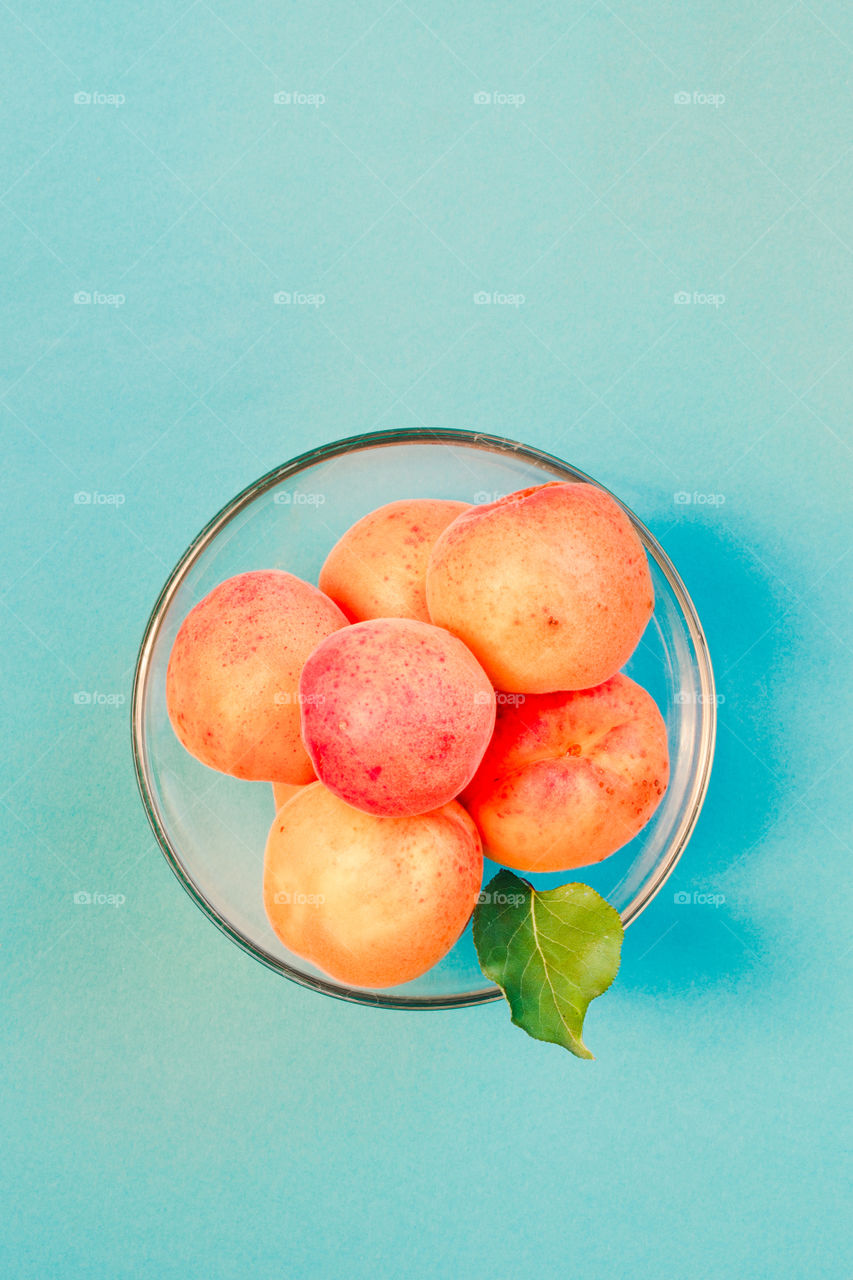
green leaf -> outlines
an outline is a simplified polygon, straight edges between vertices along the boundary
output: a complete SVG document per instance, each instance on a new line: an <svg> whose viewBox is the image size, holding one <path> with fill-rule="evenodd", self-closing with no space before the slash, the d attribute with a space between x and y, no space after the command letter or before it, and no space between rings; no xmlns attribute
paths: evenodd
<svg viewBox="0 0 853 1280"><path fill-rule="evenodd" d="M591 1000L605 992L618 972L623 930L618 912L590 887L576 882L546 891L537 891L528 882L503 869L489 883L473 913L473 938L483 972L502 989L512 1011L512 1021L535 1038L560 1044L579 1057L593 1058L581 1039L585 1013Z"/></svg>

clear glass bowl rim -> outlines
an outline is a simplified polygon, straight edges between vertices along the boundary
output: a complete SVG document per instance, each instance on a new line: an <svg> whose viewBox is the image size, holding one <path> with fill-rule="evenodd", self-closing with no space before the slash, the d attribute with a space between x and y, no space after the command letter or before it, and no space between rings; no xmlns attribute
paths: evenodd
<svg viewBox="0 0 853 1280"><path fill-rule="evenodd" d="M676 597L693 643L700 686L699 760L684 815L656 872L621 913L624 928L631 924L655 897L674 870L695 828L708 789L716 732L716 702L713 672L705 634L689 593L669 557L644 524L615 494L586 473L545 451L500 436L455 429L412 428L377 431L333 441L303 453L269 471L237 494L205 525L176 564L161 591L149 617L139 649L134 678L131 709L132 750L137 782L146 815L164 856L180 883L205 914L238 946L261 963L301 985L333 997L371 1006L404 1009L441 1009L470 1006L502 998L502 991L496 986L478 992L430 997L401 996L349 988L298 970L259 947L234 928L204 896L190 878L160 822L150 781L144 730L145 693L151 657L167 608L187 572L216 536L244 507L285 479L317 464L350 452L394 444L458 444L518 456L562 474L568 479L589 483L609 493L630 518L649 554L653 557Z"/></svg>

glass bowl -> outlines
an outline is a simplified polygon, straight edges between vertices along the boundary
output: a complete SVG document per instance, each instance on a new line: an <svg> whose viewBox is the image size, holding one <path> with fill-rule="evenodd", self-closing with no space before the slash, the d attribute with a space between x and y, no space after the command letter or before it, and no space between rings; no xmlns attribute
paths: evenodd
<svg viewBox="0 0 853 1280"><path fill-rule="evenodd" d="M249 569L282 568L314 583L329 548L356 519L382 504L406 497L437 497L484 503L511 491L554 480L597 482L547 453L502 438L459 431L398 430L353 437L308 452L268 473L234 498L197 536L169 577L155 605L142 640L135 676L132 711L133 752L141 796L151 825L172 870L200 907L230 938L256 959L295 981L327 994L368 1004L404 1008L448 1008L498 999L502 993L479 970L469 925L451 952L433 969L412 982L382 991L351 987L335 981L284 947L268 925L262 902L262 870L266 837L274 816L273 790L268 783L242 781L207 768L181 747L166 715L165 679L169 654L180 624L190 609L220 581ZM713 754L716 704L711 664L701 624L677 571L643 524L628 511L648 554L656 596L654 615L626 671L654 695L667 724L672 765L670 787L649 824L633 841L602 863L569 872L529 877L536 886L546 888L572 879L589 883L618 909L627 927L649 903L672 872L692 833L706 792ZM487 860L484 883L498 870Z"/></svg>

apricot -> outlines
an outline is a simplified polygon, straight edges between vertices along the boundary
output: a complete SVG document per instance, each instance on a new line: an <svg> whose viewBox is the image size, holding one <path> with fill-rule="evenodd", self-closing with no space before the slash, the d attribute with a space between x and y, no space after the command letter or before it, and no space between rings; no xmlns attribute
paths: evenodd
<svg viewBox="0 0 853 1280"><path fill-rule="evenodd" d="M410 499L392 502L369 513L348 529L331 550L320 572L319 586L353 622L383 617L403 617L429 622L425 590L426 567L436 538L469 504L448 500Z"/></svg>
<svg viewBox="0 0 853 1280"><path fill-rule="evenodd" d="M467 813L456 801L418 816L390 818L370 815L350 807L318 782L305 787L278 812L270 830L265 853L263 890L264 906L273 929L285 946L341 982L362 987L386 987L410 981L431 968L450 950L466 926L480 890L483 860L479 834Z"/></svg>
<svg viewBox="0 0 853 1280"><path fill-rule="evenodd" d="M300 737L298 682L304 661L322 639L348 623L339 608L315 587L284 571L271 570L244 573L220 583L184 618L170 654L166 681L167 709L174 731L184 747L207 766L243 779L307 783L314 773Z"/></svg>
<svg viewBox="0 0 853 1280"><path fill-rule="evenodd" d="M272 785L273 799L276 812L295 795L303 790L305 784L291 784L287 783L273 782Z"/></svg>
<svg viewBox="0 0 853 1280"><path fill-rule="evenodd" d="M494 725L496 696L486 675L467 647L445 630L411 619L376 619L355 624L325 638L306 661L299 684L303 740L318 778L341 799L367 813L389 816L413 815L434 809L454 798L472 777L484 753Z"/></svg>
<svg viewBox="0 0 853 1280"><path fill-rule="evenodd" d="M495 860L517 870L535 872L562 871L602 860L631 840L652 816L668 785L669 765L666 730L662 717L650 694L626 676L619 674L594 689L529 696L499 706L494 736L473 781L461 798L479 828L487 850Z"/></svg>
<svg viewBox="0 0 853 1280"><path fill-rule="evenodd" d="M644 548L627 515L610 495L588 483L554 483L522 490L490 504L471 508L457 517L436 540L427 570L426 589L430 619L465 641L499 690L527 693L541 693L588 688L609 679L629 659L654 609L653 587Z"/></svg>

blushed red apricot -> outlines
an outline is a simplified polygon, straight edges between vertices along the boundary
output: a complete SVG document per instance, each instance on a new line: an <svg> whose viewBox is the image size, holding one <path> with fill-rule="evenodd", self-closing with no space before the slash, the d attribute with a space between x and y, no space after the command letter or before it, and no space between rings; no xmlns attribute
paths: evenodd
<svg viewBox="0 0 853 1280"><path fill-rule="evenodd" d="M532 872L561 871L601 861L632 839L652 816L668 785L669 767L666 730L661 714L648 692L627 677L619 673L599 687L579 691L517 697L518 701L499 703L495 732L479 769L461 799L479 828L487 851L497 861L516 870Z"/></svg>
<svg viewBox="0 0 853 1280"><path fill-rule="evenodd" d="M521 490L486 506L473 507L456 518L436 540L427 571L427 598L431 620L461 638L476 656L497 688L508 692L539 693L587 688L606 681L629 659L654 609L653 587L644 548L627 515L609 494L588 483L557 483Z"/></svg>
<svg viewBox="0 0 853 1280"><path fill-rule="evenodd" d="M319 586L353 622L383 617L404 617L429 622L425 591L426 568L435 539L470 504L440 499L407 499L389 503L367 514L348 529L331 550L320 572Z"/></svg>
<svg viewBox="0 0 853 1280"><path fill-rule="evenodd" d="M318 642L347 623L342 611L317 588L288 573L276 569L239 574L218 585L190 611L180 627L169 658L166 681L167 709L175 733L186 749L209 767L246 779L303 783L312 780L313 771L301 740L297 686L303 664Z"/></svg>
<svg viewBox="0 0 853 1280"><path fill-rule="evenodd" d="M386 987L410 981L431 968L449 951L463 931L477 899L481 883L483 859L479 835L468 814L455 801L422 815L394 818L373 816L350 807L318 782L305 787L278 812L270 830L265 853L263 894L266 913L274 930L285 946L343 983L369 988Z"/></svg>
<svg viewBox="0 0 853 1280"><path fill-rule="evenodd" d="M318 778L340 798L366 812L389 816L424 813L452 800L472 777L488 744L495 718L495 692L478 662L460 641L442 629L411 619L375 619L352 625L324 639L305 663L299 688L303 739Z"/></svg>

